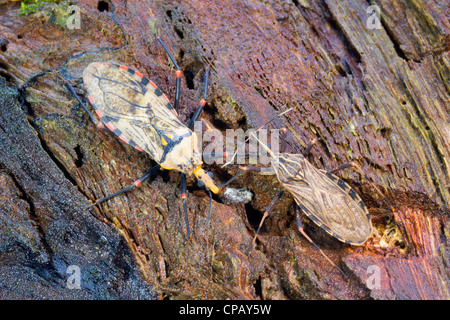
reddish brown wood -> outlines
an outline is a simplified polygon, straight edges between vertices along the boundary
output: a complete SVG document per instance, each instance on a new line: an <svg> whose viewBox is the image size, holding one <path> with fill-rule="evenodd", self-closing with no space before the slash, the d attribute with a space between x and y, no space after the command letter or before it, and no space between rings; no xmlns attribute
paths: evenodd
<svg viewBox="0 0 450 320"><path fill-rule="evenodd" d="M156 40L156 34L163 38L184 71L181 97L180 118L186 122L199 101L202 76L206 67L211 66L211 85L203 118L219 129L258 127L277 113L291 107L295 109L272 126L289 128L285 152L301 152L310 140L317 138L320 142L312 150L311 160L314 165L329 170L349 161L356 161L385 193L392 205L381 199L359 174L350 170L341 174L361 196L374 215L373 220L377 230L365 246L357 248L341 244L307 221L304 228L334 262L346 270L347 277L343 277L297 232L290 198L284 197L267 220L256 249L246 255L258 219L280 187L275 178L246 175L236 181L235 186L248 188L256 194L250 205L213 202L212 218L207 222L208 195L189 180L189 213L195 236L187 243L178 188L179 175L165 172L135 191L110 201L99 210L76 213L97 226L114 227L115 233L132 253L132 270L142 275L161 298L218 299L232 298L271 299L449 299L448 221L450 149L449 36L448 5L437 1L380 1L381 29L367 29L367 3L358 1L240 1L113 1L115 8L100 12L96 2L82 0L77 3L81 10L81 29L69 30L61 19L50 19L51 8L45 5L38 13L20 17L20 2L0 1L0 73L11 87L27 86L16 99L24 98L28 135L17 133L22 152L41 149L47 162L60 175L52 181L70 191L69 197L80 208L131 183L151 166L150 158L89 123L78 124L82 111L74 109L75 101L66 91L56 72L49 72L34 83L26 82L33 74L66 65L65 75L82 95L83 91L80 81L82 71L92 61L116 61L140 71L151 79L173 100L175 75L163 50ZM63 191L38 193L39 186L48 180L49 171L37 170L29 174L39 182L32 188L22 166L14 166L12 150L4 149L0 161L0 204L22 192L11 180L14 175L35 208L34 221L53 250L59 246L56 233L48 233L48 223L62 210L50 201ZM377 265L382 274L381 289L370 289L367 284L367 267ZM235 171L211 166L217 177L223 180ZM13 146L9 130L0 131L0 138ZM70 209L62 213L61 227L70 223ZM12 225L17 223L6 209L1 216ZM16 239L11 230L5 229L6 239ZM18 200L14 212L25 213ZM0 125L17 123L2 117ZM77 224L83 233L88 226ZM55 8L56 15L66 10ZM44 245L41 238L36 248Z"/></svg>

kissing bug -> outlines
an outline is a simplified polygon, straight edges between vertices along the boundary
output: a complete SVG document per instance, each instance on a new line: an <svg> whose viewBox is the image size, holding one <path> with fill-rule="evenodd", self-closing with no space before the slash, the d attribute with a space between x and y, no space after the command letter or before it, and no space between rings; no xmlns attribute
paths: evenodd
<svg viewBox="0 0 450 320"><path fill-rule="evenodd" d="M305 157L310 151L313 144L308 145L305 155L274 152L257 138L254 132L250 133L268 153L270 157L271 167L237 166L242 170L222 186L227 185L238 176L246 171L256 172L263 175L276 175L284 190L278 193L264 213L252 242L251 249L254 245L257 236L266 218L286 190L293 196L296 204L296 212L297 226L300 232L324 255L326 259L334 265L314 243L304 231L300 219L300 209L315 223L332 236L344 243L355 245L363 245L371 235L373 230L369 213L361 198L346 182L333 174L338 171L351 166L356 168L374 187L378 193L384 197L380 190L373 184L356 163L352 162L342 165L330 172L315 168Z"/></svg>
<svg viewBox="0 0 450 320"><path fill-rule="evenodd" d="M305 157L310 151L313 143L306 148L305 155L274 152L259 140L253 132L251 134L268 153L270 157L271 167L247 166L238 166L242 170L230 179L225 185L229 183L242 173L248 171L256 172L263 175L275 175L284 189L277 194L265 211L254 236L249 251L253 248L257 237L265 220L268 216L279 199L280 199L286 190L294 197L297 227L300 233L312 244L316 247L322 256L341 273L345 274L312 240L303 229L299 208L316 224L332 236L344 243L355 245L363 245L371 235L373 230L369 213L361 198L346 182L333 174L337 171L352 166L356 168L368 179L356 163L351 162L340 166L331 172L319 169L313 166ZM374 188L382 195L375 185Z"/></svg>
<svg viewBox="0 0 450 320"><path fill-rule="evenodd" d="M258 167L240 166L240 170L257 172L264 175L275 175L285 190L293 196L297 206L315 223L333 237L345 243L355 245L363 245L372 233L372 226L369 213L361 198L348 184L332 173L350 166L355 166L359 169L355 163L346 164L331 172L315 168L302 154L275 153L258 140L261 146L266 149L270 156L271 167ZM260 226L268 215L275 203L281 197L282 191L276 197L264 214ZM300 211L296 209L298 228L301 229ZM306 154L310 151L312 144L307 149Z"/></svg>
<svg viewBox="0 0 450 320"><path fill-rule="evenodd" d="M88 99L101 121L98 122L74 91L66 80L65 85L78 101L98 127L105 128L115 134L121 140L138 150L148 153L157 164L144 175L129 186L113 194L98 200L89 207L94 206L139 186L160 169L174 170L181 172L181 196L183 203L188 238L190 238L187 213L186 196L187 186L186 175L194 175L202 186L206 188L211 198L211 192L218 193L219 189L208 172L201 168L202 158L198 145L198 137L193 131L194 123L199 116L204 106L207 93L208 75L209 70L206 71L204 95L188 125L184 125L177 117L180 96L181 72L175 60L160 38L157 39L160 42L176 69L176 90L174 107L170 102L166 95L150 80L140 73L125 66L106 62L93 62L83 71L83 81L88 94Z"/></svg>

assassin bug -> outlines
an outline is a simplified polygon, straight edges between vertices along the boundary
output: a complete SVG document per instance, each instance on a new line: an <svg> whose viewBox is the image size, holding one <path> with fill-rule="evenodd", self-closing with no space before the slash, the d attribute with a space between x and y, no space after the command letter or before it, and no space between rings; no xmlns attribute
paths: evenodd
<svg viewBox="0 0 450 320"><path fill-rule="evenodd" d="M202 160L202 155L199 150L197 134L193 130L194 123L199 116L206 102L208 75L207 69L205 80L204 96L187 126L180 122L177 116L180 96L181 72L175 60L160 38L157 39L160 42L176 69L176 90L174 107L170 102L166 95L150 80L138 72L124 66L105 62L93 62L83 71L83 81L88 94L88 99L100 120L97 127L104 127L115 134L123 141L140 151L148 153L157 164L144 175L129 186L111 195L96 201L91 207L96 205L139 186L161 168L181 172L181 196L183 203L188 238L190 239L186 200L186 175L194 175L202 186L206 187L211 197L211 192L218 193L219 189L208 172L201 168ZM97 121L66 81L65 86L75 97L96 124Z"/></svg>

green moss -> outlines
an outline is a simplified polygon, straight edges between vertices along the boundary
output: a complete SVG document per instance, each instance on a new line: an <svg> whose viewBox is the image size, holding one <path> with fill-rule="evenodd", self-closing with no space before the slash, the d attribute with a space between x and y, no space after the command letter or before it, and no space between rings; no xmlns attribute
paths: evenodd
<svg viewBox="0 0 450 320"><path fill-rule="evenodd" d="M20 15L26 16L30 15L34 15L42 17L47 21L66 28L68 17L72 14L66 11L69 5L68 1L54 0L23 0L21 3Z"/></svg>
<svg viewBox="0 0 450 320"><path fill-rule="evenodd" d="M41 10L46 4L51 3L56 3L60 1L61 0L25 0L21 2L21 6L20 15L28 15L33 14Z"/></svg>
<svg viewBox="0 0 450 320"><path fill-rule="evenodd" d="M223 121L226 122L236 123L244 117L244 114L239 104L229 95L225 92L222 93L215 102L218 113L218 118Z"/></svg>

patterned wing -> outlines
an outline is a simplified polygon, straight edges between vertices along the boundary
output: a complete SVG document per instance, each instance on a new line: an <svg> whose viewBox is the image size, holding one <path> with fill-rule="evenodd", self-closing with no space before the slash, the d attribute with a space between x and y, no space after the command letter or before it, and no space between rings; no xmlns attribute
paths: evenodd
<svg viewBox="0 0 450 320"><path fill-rule="evenodd" d="M331 235L343 242L356 245L361 245L369 238L372 232L372 227L370 217L367 209L361 199L353 189L341 179L334 175L323 171L316 168L311 164L301 155L279 154L279 167L276 174L283 185L294 197L297 203L309 218L325 230Z"/></svg>
<svg viewBox="0 0 450 320"><path fill-rule="evenodd" d="M191 135L191 131L178 120L175 111L165 95L160 91L154 83L139 73L126 67L104 62L93 62L85 69L83 75L83 80L89 94L89 98L102 122L122 140L139 150L148 152L156 162L161 163L165 154L164 150L165 142L164 137L174 139Z"/></svg>

